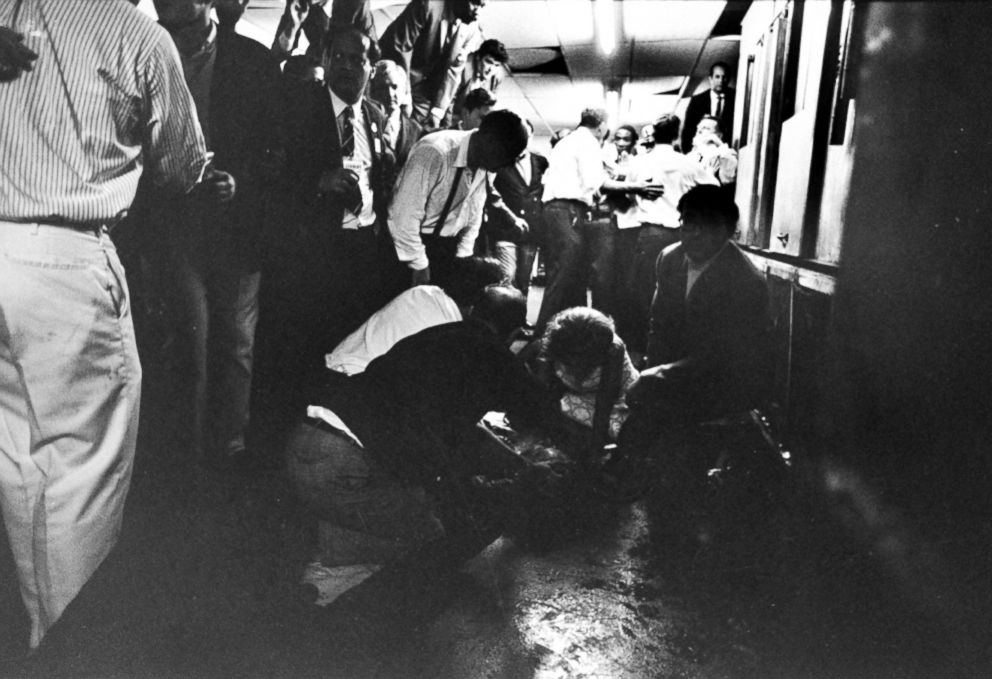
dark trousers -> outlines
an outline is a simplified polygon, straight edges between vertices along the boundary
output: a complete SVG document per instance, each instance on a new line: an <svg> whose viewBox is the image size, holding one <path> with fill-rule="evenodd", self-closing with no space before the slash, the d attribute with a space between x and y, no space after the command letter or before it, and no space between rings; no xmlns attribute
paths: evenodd
<svg viewBox="0 0 992 679"><path fill-rule="evenodd" d="M625 291L623 303L618 305L618 332L630 350L641 352L646 351L647 335L651 306L656 284L656 266L658 258L664 249L680 240L680 230L646 223L639 228L619 231L617 265L618 272L626 271L623 287Z"/></svg>
<svg viewBox="0 0 992 679"><path fill-rule="evenodd" d="M428 259L431 277L431 284L441 286L446 285L452 274L454 269L459 241L459 237L436 237L432 235L422 234L422 238Z"/></svg>
<svg viewBox="0 0 992 679"><path fill-rule="evenodd" d="M614 243L609 220L588 220L588 208L578 201L552 200L544 205L545 230L544 255L546 259L547 285L538 318L538 328L543 327L554 314L569 307L585 305L585 293L588 285L592 292L592 307L610 315L613 311L613 275Z"/></svg>
<svg viewBox="0 0 992 679"><path fill-rule="evenodd" d="M247 272L206 259L179 246L171 251L171 264L174 282L173 293L177 308L184 348L188 353L187 368L190 372L188 403L191 410L191 429L195 454L202 454L208 450L234 451L244 447L249 415L255 333L259 312L258 298L261 273Z"/></svg>
<svg viewBox="0 0 992 679"><path fill-rule="evenodd" d="M390 291L382 283L383 251L373 226L355 230L338 229L332 233L324 233L296 244L289 259L280 263L267 279L269 286L263 298L263 378L260 385L277 407L285 407L298 402L300 389L316 376L322 375L324 358L339 342L388 301Z"/></svg>

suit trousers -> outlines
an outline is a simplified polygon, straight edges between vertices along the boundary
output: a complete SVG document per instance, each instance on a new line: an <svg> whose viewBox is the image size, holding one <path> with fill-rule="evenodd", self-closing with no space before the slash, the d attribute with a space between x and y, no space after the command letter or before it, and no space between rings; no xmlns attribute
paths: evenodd
<svg viewBox="0 0 992 679"><path fill-rule="evenodd" d="M538 328L542 328L553 315L569 307L585 305L587 285L592 291L592 307L609 314L613 312L613 273L614 243L609 220L588 220L588 210L579 201L553 200L544 204L545 225L544 250L548 280L537 322Z"/></svg>
<svg viewBox="0 0 992 679"><path fill-rule="evenodd" d="M255 334L259 312L258 300L261 274L242 270L207 258L180 246L173 249L171 256L178 315L188 357L187 367L191 383L191 426L194 454L236 452L244 449L246 431L248 426Z"/></svg>
<svg viewBox="0 0 992 679"><path fill-rule="evenodd" d="M498 260L504 277L526 296L528 294L533 267L537 252L537 245L533 243L516 243L508 241L495 241L495 253Z"/></svg>
<svg viewBox="0 0 992 679"><path fill-rule="evenodd" d="M399 558L420 544L442 537L444 533L424 490L405 485L382 469L365 450L343 434L318 420L309 419L296 425L288 439L286 453L290 479L303 503L315 513L320 523L320 560L326 566L336 566L363 563L382 563Z"/></svg>
<svg viewBox="0 0 992 679"><path fill-rule="evenodd" d="M0 504L17 569L22 597L31 621L30 646L37 647L48 628L54 624L116 543L131 477L139 415L141 374L125 275L107 230L74 231L67 227L0 222Z"/></svg>

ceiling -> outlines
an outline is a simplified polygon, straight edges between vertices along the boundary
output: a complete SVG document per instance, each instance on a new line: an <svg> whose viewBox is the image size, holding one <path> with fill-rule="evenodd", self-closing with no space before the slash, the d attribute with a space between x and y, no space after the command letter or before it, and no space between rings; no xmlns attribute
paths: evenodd
<svg viewBox="0 0 992 679"><path fill-rule="evenodd" d="M581 108L592 106L607 107L613 126L627 122L639 126L669 112L681 112L685 104L681 99L706 88L705 77L710 64L721 59L736 67L739 50L740 22L750 2L706 0L489 0L479 19L486 36L499 39L508 47L512 77L507 79L498 92L499 105L531 119L539 136L547 136L556 129L576 126ZM270 45L286 0L251 0L238 32ZM370 0L377 30L380 34L406 4L406 0ZM616 48L607 56L599 46L612 19ZM139 6L154 16L150 0L141 0ZM607 99L607 89L620 93Z"/></svg>

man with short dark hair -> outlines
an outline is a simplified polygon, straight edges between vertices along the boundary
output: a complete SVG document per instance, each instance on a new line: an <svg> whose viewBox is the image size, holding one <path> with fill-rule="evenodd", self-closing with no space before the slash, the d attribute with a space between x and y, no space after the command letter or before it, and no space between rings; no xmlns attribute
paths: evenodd
<svg viewBox="0 0 992 679"><path fill-rule="evenodd" d="M385 232L386 178L391 176L393 158L384 141L385 118L381 110L364 96L378 53L375 41L351 25L335 28L329 35L324 56L326 84L307 83L292 91L288 99L288 112L284 126L289 134L286 172L282 178L283 214L287 237L278 272L281 287L273 300L281 319L274 332L291 336L275 344L289 362L303 362L290 368L294 378L303 375L305 362L316 366L328 346L333 346L391 298L381 284Z"/></svg>
<svg viewBox="0 0 992 679"><path fill-rule="evenodd" d="M464 102L469 93L480 88L487 90L495 96L498 89L506 76L506 65L509 58L505 46L497 39L488 39L483 41L479 48L469 56L462 72L460 81L445 121L450 126L452 114L456 114L463 109Z"/></svg>
<svg viewBox="0 0 992 679"><path fill-rule="evenodd" d="M597 192L626 192L639 195L658 195L659 189L646 183L610 179L605 169L602 142L606 133L606 113L600 109L584 109L581 114L579 126L555 145L549 157L549 166L544 178L544 251L548 281L538 318L538 327L543 326L551 316L567 307L584 305L586 284L591 269L592 306L608 314L613 313L613 239L609 220L591 221L590 214Z"/></svg>
<svg viewBox="0 0 992 679"><path fill-rule="evenodd" d="M717 185L692 187L677 204L681 219L681 242L666 249L658 261L655 292L651 312L646 368L627 396L634 410L621 438L634 444L649 444L668 426L731 414L761 405L768 392L768 295L765 280L743 252L730 240L736 229L739 212L732 199Z"/></svg>
<svg viewBox="0 0 992 679"><path fill-rule="evenodd" d="M710 68L709 75L710 89L692 97L687 107L681 137L681 151L687 154L691 151L697 125L705 114L713 115L719 122L721 129L726 131L728 140L733 128L736 91L730 87L730 66L723 61L714 63Z"/></svg>
<svg viewBox="0 0 992 679"><path fill-rule="evenodd" d="M324 51L324 40L331 28L352 25L373 39L375 38L375 29L371 12L370 0L287 0L285 11L280 20L271 49L279 61L286 59L296 50L301 34L306 35L309 44L306 51L306 55L319 60Z"/></svg>
<svg viewBox="0 0 992 679"><path fill-rule="evenodd" d="M491 217L502 219L524 234L528 223L507 208L498 194L486 191L491 181L490 173L513 163L527 145L528 132L521 118L508 110L491 112L474 132L442 131L427 135L415 145L398 179L389 213L389 226L399 259L411 268L413 285L434 282L441 285L450 272L455 258L472 256L481 224L484 206L488 198Z"/></svg>
<svg viewBox="0 0 992 679"><path fill-rule="evenodd" d="M481 120L489 113L498 101L488 89L478 88L467 94L464 100L456 118L456 128L466 131L474 130L481 124Z"/></svg>
<svg viewBox="0 0 992 679"><path fill-rule="evenodd" d="M413 109L412 117L426 129L431 130L439 128L454 99L461 76L469 57L484 42L477 19L487 0L411 0L404 9L385 30L381 38L383 56L402 65L409 76Z"/></svg>
<svg viewBox="0 0 992 679"><path fill-rule="evenodd" d="M655 263L662 250L679 240L680 215L677 206L680 199L692 186L718 183L712 173L689 157L676 151L673 145L678 136L680 121L677 116L669 114L658 119L653 126L654 148L648 152L634 157L628 167L628 177L632 180L656 182L664 187L664 194L657 198L634 197L635 207L627 216L637 227L622 230L621 249L633 251L628 266L628 281L624 293L625 303L618 306L617 318L619 333L633 350L644 351L646 327L654 285Z"/></svg>
<svg viewBox="0 0 992 679"><path fill-rule="evenodd" d="M297 425L286 444L290 477L303 501L315 511L320 521L318 561L307 572L320 577L321 603L329 603L356 582L374 573L380 564L401 558L416 546L445 536L455 525L466 523L472 476L491 472L493 462L479 442L477 423L488 411L505 411L513 422L537 425L553 413L553 406L508 348L514 331L523 324L527 306L520 292L510 287L489 286L475 305L469 320L434 326L399 341L355 376L337 380L313 396L306 420Z"/></svg>
<svg viewBox="0 0 992 679"><path fill-rule="evenodd" d="M493 184L509 208L528 222L528 233L523 235L502 233L492 228L500 222L495 219L487 219L486 230L495 243L496 255L503 269L506 279L510 281L526 296L529 290L532 269L543 230L543 212L541 200L543 191L543 177L549 161L542 155L526 148L513 164L497 170ZM525 121L532 136L533 128L529 121Z"/></svg>
<svg viewBox="0 0 992 679"><path fill-rule="evenodd" d="M225 173L230 189L211 198L196 194L182 203L166 199L153 215L164 222L153 237L165 239L180 327L189 354L191 426L194 452L200 462L225 466L246 461L246 441L261 275L260 245L267 206L267 191L277 177L282 150L280 133L280 73L271 53L258 43L231 31L220 31L209 15L216 0L153 0L161 22L175 41L209 149L214 153L213 167Z"/></svg>

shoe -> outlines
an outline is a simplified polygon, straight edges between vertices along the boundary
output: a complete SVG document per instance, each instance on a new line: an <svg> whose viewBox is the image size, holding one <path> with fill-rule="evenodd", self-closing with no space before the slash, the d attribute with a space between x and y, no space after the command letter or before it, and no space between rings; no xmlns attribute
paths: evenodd
<svg viewBox="0 0 992 679"><path fill-rule="evenodd" d="M380 570L381 566L377 564L356 564L332 567L323 566L318 560L307 565L300 584L314 586L318 593L314 604L322 607L327 606L343 594L360 584Z"/></svg>

